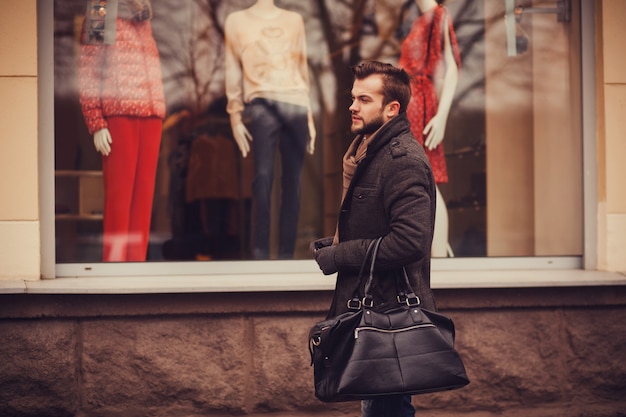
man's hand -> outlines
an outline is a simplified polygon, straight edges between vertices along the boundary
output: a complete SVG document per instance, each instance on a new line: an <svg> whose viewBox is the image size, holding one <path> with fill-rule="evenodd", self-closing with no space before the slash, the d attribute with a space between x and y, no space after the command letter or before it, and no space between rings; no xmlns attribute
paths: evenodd
<svg viewBox="0 0 626 417"><path fill-rule="evenodd" d="M112 139L109 130L106 128L102 128L104 129L99 130L94 133L94 144L97 151L106 157L110 154L111 150Z"/></svg>
<svg viewBox="0 0 626 417"><path fill-rule="evenodd" d="M327 236L329 237L324 237L316 240L310 243L309 247L310 251L314 253L318 250L324 247L330 246L333 244L334 236Z"/></svg>
<svg viewBox="0 0 626 417"><path fill-rule="evenodd" d="M338 271L337 270L335 262L334 253L337 247L336 245L319 248L315 253L315 259L323 273L326 275L330 275Z"/></svg>

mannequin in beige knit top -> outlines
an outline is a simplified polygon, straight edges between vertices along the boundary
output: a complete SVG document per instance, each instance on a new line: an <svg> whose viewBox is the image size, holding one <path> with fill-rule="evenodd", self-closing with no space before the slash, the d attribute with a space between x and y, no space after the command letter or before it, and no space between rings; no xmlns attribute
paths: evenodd
<svg viewBox="0 0 626 417"><path fill-rule="evenodd" d="M281 200L278 258L288 259L293 257L300 203L300 179L305 152L313 154L316 134L312 116L309 95L309 82L304 23L300 14L277 7L272 0L259 0L249 8L231 13L225 21L225 39L226 43L225 64L227 105L233 136L244 158L252 149L255 165L255 177L253 187L252 246L254 259L269 259L269 231L271 192L273 181L275 152L279 149L282 163Z"/></svg>
<svg viewBox="0 0 626 417"><path fill-rule="evenodd" d="M307 148L308 153L313 154L314 150L316 133L311 112L308 94L309 82L303 21L300 15L277 7L272 0L258 0L255 4L244 10L232 13L227 18L225 26L227 50L226 55L226 89L228 100L227 109L231 117L231 126L233 134L243 156L247 156L253 138L240 118L244 103L256 97L264 97L306 106L308 110L308 123L310 138ZM271 31L277 29L270 26L275 21L286 30L292 30L297 33L284 33L290 39L279 39L273 46L271 40L274 35ZM261 48L263 53L247 53L246 48ZM254 73L254 67L265 67L266 74ZM288 40L291 44L283 44L284 40Z"/></svg>

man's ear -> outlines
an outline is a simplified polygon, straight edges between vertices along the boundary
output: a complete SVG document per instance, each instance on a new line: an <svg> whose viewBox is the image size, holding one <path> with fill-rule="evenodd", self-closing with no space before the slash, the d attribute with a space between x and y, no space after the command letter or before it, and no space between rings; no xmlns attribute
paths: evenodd
<svg viewBox="0 0 626 417"><path fill-rule="evenodd" d="M399 114L400 106L399 102L397 101L391 101L393 102L388 103L386 107L386 115L389 119L390 118L397 116Z"/></svg>

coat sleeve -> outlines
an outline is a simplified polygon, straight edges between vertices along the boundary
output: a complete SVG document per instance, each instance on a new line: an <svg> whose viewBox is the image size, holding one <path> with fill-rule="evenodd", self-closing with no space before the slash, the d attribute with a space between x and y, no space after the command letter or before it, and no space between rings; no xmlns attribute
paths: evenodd
<svg viewBox="0 0 626 417"><path fill-rule="evenodd" d="M381 267L397 268L430 257L434 226L435 198L435 185L431 169L424 161L410 158L406 158L394 170L390 169L383 182L383 199L389 220L389 233L382 239L377 260L377 264Z"/></svg>

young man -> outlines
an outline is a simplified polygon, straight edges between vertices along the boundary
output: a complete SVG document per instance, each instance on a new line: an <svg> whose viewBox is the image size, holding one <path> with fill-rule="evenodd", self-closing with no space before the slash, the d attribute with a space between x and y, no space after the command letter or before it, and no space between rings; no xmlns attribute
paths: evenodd
<svg viewBox="0 0 626 417"><path fill-rule="evenodd" d="M393 306L397 303L396 274L402 267L406 268L412 288L420 298L423 308L435 310L435 301L430 288L430 252L433 235L436 194L434 178L424 150L411 133L405 112L411 96L410 81L406 72L389 64L372 61L352 67L355 78L352 90L352 104L349 109L352 117L351 132L357 135L343 158L344 189L336 236L314 242L315 258L320 268L326 275L338 272L335 292L328 318L347 312L347 301L352 298L354 289L359 286L358 275L370 241L382 236L376 263L377 275L373 290L374 306ZM363 417L404 417L415 416L409 395L384 397L362 402ZM363 296L363 281L359 291Z"/></svg>

